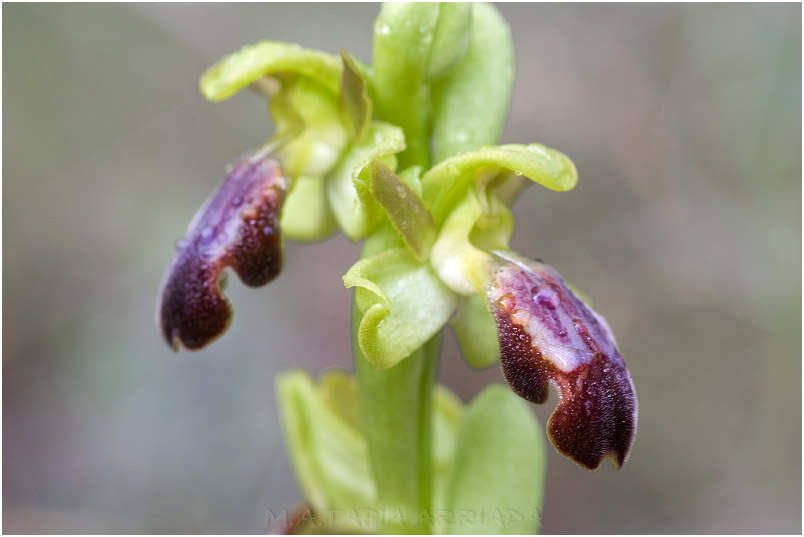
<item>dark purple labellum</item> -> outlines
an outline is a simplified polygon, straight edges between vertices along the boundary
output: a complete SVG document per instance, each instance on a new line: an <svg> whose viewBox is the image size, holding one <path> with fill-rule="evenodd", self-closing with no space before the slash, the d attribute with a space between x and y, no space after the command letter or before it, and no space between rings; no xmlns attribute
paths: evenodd
<svg viewBox="0 0 804 537"><path fill-rule="evenodd" d="M282 262L282 245L278 225L278 217L287 184L276 160L257 155L241 158L227 175L223 183L195 215L184 238L179 241L176 254L163 279L158 302L158 323L166 341L177 351L180 344L189 350L199 349L221 335L227 329L232 313L231 306L220 290L219 280L225 267L231 267L246 285L255 287L267 284L280 273Z"/></svg>
<svg viewBox="0 0 804 537"><path fill-rule="evenodd" d="M549 435L557 450L588 469L596 470L606 456L612 455L614 464L618 469L627 460L636 431L637 421L637 402L632 381L606 321L592 310L570 290L556 271L546 264L507 253L499 253L505 260L495 272L487 292L490 305L497 324L500 345L502 369L507 382L516 393L534 403L542 403L547 399L549 381L555 382L560 390L560 400L548 423Z"/></svg>

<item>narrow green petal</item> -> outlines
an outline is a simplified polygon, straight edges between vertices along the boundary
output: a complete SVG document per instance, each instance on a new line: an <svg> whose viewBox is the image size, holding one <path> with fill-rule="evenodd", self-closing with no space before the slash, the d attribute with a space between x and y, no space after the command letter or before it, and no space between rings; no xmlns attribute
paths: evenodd
<svg viewBox="0 0 804 537"><path fill-rule="evenodd" d="M341 57L343 65L340 87L339 101L347 117L349 127L354 138L361 139L366 132L368 128L372 113L372 104L368 96L367 80L354 61L345 51L341 50Z"/></svg>
<svg viewBox="0 0 804 537"><path fill-rule="evenodd" d="M370 194L368 172L365 168L372 159L379 159L392 168L397 167L395 154L405 148L404 135L401 129L384 122L372 121L365 137L350 148L327 177L326 184L328 198L338 224L348 238L353 241L361 240L373 229L379 216L376 204Z"/></svg>
<svg viewBox="0 0 804 537"><path fill-rule="evenodd" d="M478 295L461 297L456 315L450 321L450 325L455 333L461 348L461 353L469 365L476 369L484 369L496 363L499 359L500 354L498 336L496 324L483 299Z"/></svg>
<svg viewBox="0 0 804 537"><path fill-rule="evenodd" d="M362 316L358 329L358 343L367 360L380 369L389 369L420 347L441 329L450 317L456 306L456 295L442 282L429 265L417 262L406 248L394 248L355 263L343 277L346 288L356 287L356 303Z"/></svg>
<svg viewBox="0 0 804 537"><path fill-rule="evenodd" d="M485 147L449 158L429 170L422 179L424 199L429 204L438 224L443 222L449 212L473 182L476 188L481 189L502 175L523 176L552 190L565 191L572 189L577 182L577 173L573 163L566 155L554 149L548 148L541 144L536 143L528 145L512 144Z"/></svg>
<svg viewBox="0 0 804 537"><path fill-rule="evenodd" d="M286 198L280 219L280 227L285 237L294 240L309 242L324 240L337 230L337 223L331 210L327 199L323 177L301 176L293 180L291 189Z"/></svg>
<svg viewBox="0 0 804 537"><path fill-rule="evenodd" d="M543 434L528 404L503 385L491 384L475 397L467 411L457 434L455 459L447 483L445 509L454 515L438 530L450 534L531 534L538 530L546 472L546 452Z"/></svg>
<svg viewBox="0 0 804 537"><path fill-rule="evenodd" d="M344 383L343 379L325 380L317 387L309 375L302 371L290 371L277 376L277 395L282 426L288 454L305 498L315 512L326 514L339 511L368 508L375 504L376 493L369 463L366 443L359 430L354 427L357 405L356 390L339 388L338 392L349 397L348 401L338 401L337 405L332 405L333 382ZM336 521L340 525L349 523L347 518Z"/></svg>
<svg viewBox="0 0 804 537"><path fill-rule="evenodd" d="M416 259L420 261L426 260L436 236L436 230L433 218L429 210L416 192L404 181L380 161L373 159L367 168L369 172L369 189L374 199L385 211L392 225Z"/></svg>
<svg viewBox="0 0 804 537"><path fill-rule="evenodd" d="M478 147L497 143L505 122L510 101L514 71L514 58L513 43L509 27L496 8L492 4L476 3L472 14L471 39L467 52L450 76L432 87L434 161L439 162L460 152L472 150ZM436 38L441 30L440 18Z"/></svg>
<svg viewBox="0 0 804 537"><path fill-rule="evenodd" d="M315 50L305 49L296 44L268 41L264 41L251 45L245 46L240 50L225 57L209 68L200 78L200 91L209 101L218 102L226 99L263 76L284 73L295 73L312 79L334 95L338 94L341 66L341 62L336 56Z"/></svg>

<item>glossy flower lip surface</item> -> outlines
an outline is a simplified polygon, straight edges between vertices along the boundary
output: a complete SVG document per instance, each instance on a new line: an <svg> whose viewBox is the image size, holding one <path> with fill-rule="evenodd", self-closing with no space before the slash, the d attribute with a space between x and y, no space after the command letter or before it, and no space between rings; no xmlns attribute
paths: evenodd
<svg viewBox="0 0 804 537"><path fill-rule="evenodd" d="M221 291L219 280L225 268L231 267L246 285L255 287L267 284L279 274L282 264L282 243L277 221L287 182L276 160L258 154L241 158L229 171L223 183L195 215L184 238L177 242L177 252L163 278L157 305L157 321L164 338L175 351L182 345L189 350L200 349L223 333L229 325L232 313L231 306Z"/></svg>
<svg viewBox="0 0 804 537"><path fill-rule="evenodd" d="M615 467L621 467L628 458L637 427L637 401L632 381L607 323L572 292L553 268L541 262L506 253L497 253L505 259L494 273L487 291L487 297L497 324L503 372L507 382L516 393L534 403L542 403L547 399L549 381L555 382L560 390L560 401L548 423L548 431L552 442L560 452L586 468L595 470L606 456L613 456Z"/></svg>

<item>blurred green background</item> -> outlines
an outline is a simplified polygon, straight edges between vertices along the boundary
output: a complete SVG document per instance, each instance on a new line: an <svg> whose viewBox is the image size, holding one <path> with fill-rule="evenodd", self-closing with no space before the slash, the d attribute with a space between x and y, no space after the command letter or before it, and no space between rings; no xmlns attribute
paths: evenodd
<svg viewBox="0 0 804 537"><path fill-rule="evenodd" d="M3 532L125 532L264 532L265 513L293 507L300 498L282 444L274 399L274 376L286 368L350 367L349 294L340 279L359 251L340 235L320 245L288 244L286 270L276 283L254 292L232 277L227 292L235 307L235 321L226 336L201 353L174 355L160 339L153 320L155 294L164 268L193 213L223 177L225 165L268 137L273 129L259 99L248 92L213 106L197 93L197 78L208 65L242 45L270 37L336 53L341 47L370 62L371 30L377 4L182 4L4 4L3 14ZM533 187L516 203L515 249L544 259L590 295L612 326L636 384L640 405L639 428L631 459L619 473L608 466L590 474L550 450L544 533L801 533L801 6L796 4L537 4L501 4L516 39L517 79L504 142L542 142L570 154L579 169L580 185L568 195ZM439 377L466 401L484 384L501 378L498 368L475 372L465 366L449 333ZM556 394L535 412L544 423L554 409Z"/></svg>

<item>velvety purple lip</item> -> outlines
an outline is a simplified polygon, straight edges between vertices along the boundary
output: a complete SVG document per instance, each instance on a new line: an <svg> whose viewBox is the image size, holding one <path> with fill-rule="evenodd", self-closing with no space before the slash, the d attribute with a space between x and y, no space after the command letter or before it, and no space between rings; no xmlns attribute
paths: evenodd
<svg viewBox="0 0 804 537"><path fill-rule="evenodd" d="M218 283L222 272L227 267L231 267L246 285L254 287L266 284L279 274L282 264L282 244L278 224L278 217L285 190L285 180L277 162L264 156L245 156L235 164L221 185L194 217L184 238L178 242L176 254L166 272L158 299L158 323L166 341L176 351L181 344L190 351L201 348L222 334L231 320L232 310Z"/></svg>
<svg viewBox="0 0 804 537"><path fill-rule="evenodd" d="M487 294L497 324L501 354L501 364L506 381L516 393L534 403L542 403L547 399L549 381L556 382L562 396L548 424L549 435L557 450L587 468L595 470L606 456L613 456L615 466L620 467L628 458L637 427L637 402L632 381L607 323L572 292L553 268L543 263L519 257L506 256L506 260L494 274Z"/></svg>

